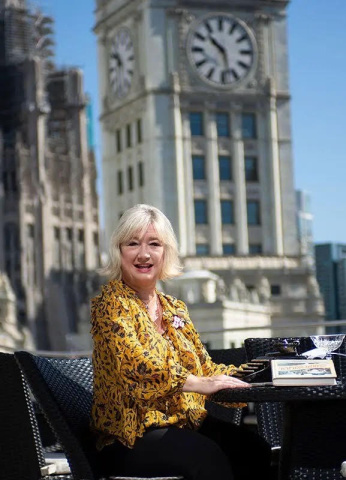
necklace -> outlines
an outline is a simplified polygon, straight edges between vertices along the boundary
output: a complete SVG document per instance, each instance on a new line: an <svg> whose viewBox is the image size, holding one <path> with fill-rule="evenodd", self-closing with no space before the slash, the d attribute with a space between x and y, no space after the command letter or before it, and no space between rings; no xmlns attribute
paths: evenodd
<svg viewBox="0 0 346 480"><path fill-rule="evenodd" d="M148 302L144 302L145 305L149 315L154 324L156 329L159 333L163 333L163 331L160 312L160 304L159 299L157 295L156 295ZM153 299L155 302L154 308L151 308L151 304L153 303Z"/></svg>
<svg viewBox="0 0 346 480"><path fill-rule="evenodd" d="M147 302L144 302L144 303L149 314L155 325L159 318L159 304L157 295L155 293L155 295L152 299ZM154 300L155 304L154 308L155 307L154 311L152 311L151 306Z"/></svg>

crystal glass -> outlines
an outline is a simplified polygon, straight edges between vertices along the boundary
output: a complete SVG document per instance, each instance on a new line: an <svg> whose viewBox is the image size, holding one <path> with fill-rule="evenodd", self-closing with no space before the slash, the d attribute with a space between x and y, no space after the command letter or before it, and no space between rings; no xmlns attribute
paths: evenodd
<svg viewBox="0 0 346 480"><path fill-rule="evenodd" d="M331 334L329 335L316 335L310 336L316 348L320 348L326 352L326 358L331 358L331 353L336 350L340 347L345 337L345 334Z"/></svg>

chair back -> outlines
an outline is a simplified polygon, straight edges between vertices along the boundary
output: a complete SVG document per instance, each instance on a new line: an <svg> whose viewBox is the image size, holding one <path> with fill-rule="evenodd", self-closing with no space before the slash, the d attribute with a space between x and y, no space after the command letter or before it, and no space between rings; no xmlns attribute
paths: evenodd
<svg viewBox="0 0 346 480"><path fill-rule="evenodd" d="M98 477L96 462L97 453L94 445L94 441L89 426L92 401L92 381L93 373L92 364L90 358L63 359L40 357L23 351L15 353L16 359L27 380L32 391L56 436L63 448L70 465L74 480L93 480Z"/></svg>
<svg viewBox="0 0 346 480"><path fill-rule="evenodd" d="M246 351L244 347L237 347L239 348L219 349L210 349L208 352L215 363L222 363L228 365L232 364L238 367L242 364L246 362Z"/></svg>
<svg viewBox="0 0 346 480"><path fill-rule="evenodd" d="M214 363L220 364L240 366L241 364L246 362L246 353L244 347L238 347L240 348L220 349L211 349L208 351ZM241 424L243 417L243 408L228 408L213 402L206 400L206 409L210 415L224 421L239 425Z"/></svg>
<svg viewBox="0 0 346 480"><path fill-rule="evenodd" d="M1 384L0 395L0 416L1 414L0 429L1 434L0 441L0 480L38 480L41 476L40 468L44 466L44 461L43 450L28 388L26 383L16 362L13 354L0 353L0 380Z"/></svg>

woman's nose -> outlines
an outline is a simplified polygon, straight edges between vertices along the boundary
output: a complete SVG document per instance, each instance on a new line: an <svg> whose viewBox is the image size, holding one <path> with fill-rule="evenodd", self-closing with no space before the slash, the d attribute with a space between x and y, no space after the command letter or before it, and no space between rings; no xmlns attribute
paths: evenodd
<svg viewBox="0 0 346 480"><path fill-rule="evenodd" d="M139 259L149 260L148 259L150 258L150 254L146 248L141 248L138 254Z"/></svg>

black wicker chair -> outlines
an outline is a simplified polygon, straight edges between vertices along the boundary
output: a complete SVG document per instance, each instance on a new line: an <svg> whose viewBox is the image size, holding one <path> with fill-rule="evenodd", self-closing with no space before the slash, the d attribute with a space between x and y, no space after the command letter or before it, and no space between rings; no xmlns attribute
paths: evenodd
<svg viewBox="0 0 346 480"><path fill-rule="evenodd" d="M66 359L48 358L36 356L27 352L15 352L15 357L29 385L32 392L44 413L68 460L72 474L73 480L95 480L103 478L102 464L99 460L99 456L94 446L94 440L89 428L90 414L92 399L92 364L90 358ZM114 480L129 480L134 477L113 476ZM182 479L182 477L164 477L164 480L175 480ZM22 479L27 477L17 477Z"/></svg>
<svg viewBox="0 0 346 480"><path fill-rule="evenodd" d="M33 394L45 416L53 432L61 446L68 460L74 480L95 480L104 476L100 465L99 456L94 447L94 439L91 434L89 428L92 397L92 364L89 358L68 359L39 357L24 351L15 353L15 357L28 383ZM212 350L209 352L213 360L217 363L233 364L237 366L245 362L245 348ZM212 402L207 402L207 410L215 417L240 425L242 417L242 408L227 408ZM179 478L165 476L166 480ZM118 480L129 478L117 476Z"/></svg>
<svg viewBox="0 0 346 480"><path fill-rule="evenodd" d="M38 428L28 388L26 383L18 367L13 354L0 353L0 380L1 384L0 395L1 434L0 441L0 480L37 480L43 477L48 471L46 467Z"/></svg>

